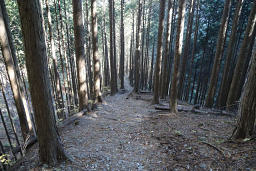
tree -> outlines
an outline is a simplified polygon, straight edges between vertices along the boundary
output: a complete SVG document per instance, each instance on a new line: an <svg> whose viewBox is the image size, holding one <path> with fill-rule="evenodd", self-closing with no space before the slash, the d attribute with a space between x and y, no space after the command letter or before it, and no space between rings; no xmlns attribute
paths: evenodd
<svg viewBox="0 0 256 171"><path fill-rule="evenodd" d="M185 17L185 12L186 0L179 0L178 12L177 30L176 35L175 51L174 60L173 72L171 85L170 100L170 112L173 113L177 113L177 101L178 81L179 69L180 59L182 51L183 42L183 36Z"/></svg>
<svg viewBox="0 0 256 171"><path fill-rule="evenodd" d="M228 90L230 86L228 78L231 62L231 60L233 53L236 40L237 31L237 27L239 22L239 18L241 13L242 8L243 0L238 0L237 3L235 14L232 21L232 30L228 46L226 59L225 62L223 74L221 84L219 93L218 98L218 106L221 107L225 106L228 94Z"/></svg>
<svg viewBox="0 0 256 171"><path fill-rule="evenodd" d="M109 20L110 30L109 28L110 32L110 60L111 76L111 95L113 95L118 92L117 85L117 80L116 69L116 65L114 51L114 38L113 33L114 35L113 29L114 31L113 20L113 0L109 0Z"/></svg>
<svg viewBox="0 0 256 171"><path fill-rule="evenodd" d="M195 4L195 0L190 0L189 15L188 21L187 23L186 40L185 40L183 56L181 68L180 74L179 85L178 98L181 99L182 99L183 91L184 87L183 83L184 84L186 72L187 60L190 47L191 39L192 30L194 14Z"/></svg>
<svg viewBox="0 0 256 171"><path fill-rule="evenodd" d="M37 131L39 146L39 153L41 162L51 164L55 164L60 161L67 159L57 131L54 119L54 109L51 94L49 75L47 64L47 58L46 45L44 33L43 24L42 13L40 4L38 0L28 1L30 0L25 0L23 1L17 1L19 9L25 49L26 63L27 70L33 107L35 114L35 119L37 127ZM38 90L40 86L40 92Z"/></svg>
<svg viewBox="0 0 256 171"><path fill-rule="evenodd" d="M2 52L8 76L11 86L16 107L19 118L22 134L24 140L26 140L28 136L32 133L32 122L28 109L27 103L23 97L22 99L21 91L15 66L14 64L13 55L10 45L8 35L8 28L6 25L5 21L7 21L8 20L3 18L8 16L7 15L3 15L3 4L1 4L0 11L0 25L1 29L0 34L0 40ZM0 3L4 3L3 1Z"/></svg>
<svg viewBox="0 0 256 171"><path fill-rule="evenodd" d="M153 102L154 104L158 104L159 102L160 79L161 73L162 55L162 41L163 31L164 23L165 5L166 0L162 0L160 1L159 16L159 20L158 33L158 37L157 54L155 67L154 84L154 93Z"/></svg>
<svg viewBox="0 0 256 171"><path fill-rule="evenodd" d="M97 28L97 22L96 5L96 0L91 0L91 11L92 23L91 21L92 29L92 44L93 52L94 70L94 93L95 103L101 103L102 101L100 86L100 60L98 54L97 36L98 29Z"/></svg>
<svg viewBox="0 0 256 171"><path fill-rule="evenodd" d="M218 39L216 49L215 58L211 74L210 81L205 102L205 106L208 107L212 107L214 102L214 97L216 89L218 76L219 71L220 67L220 63L224 46L225 38L225 34L227 29L228 19L229 12L231 4L231 0L226 0L222 16L220 29L219 30Z"/></svg>
<svg viewBox="0 0 256 171"><path fill-rule="evenodd" d="M151 62L150 70L149 81L149 89L152 90L153 88L153 84L152 86L153 82L152 84L153 80L153 76L154 64L155 48L155 43L156 41L154 36L153 41L152 53Z"/></svg>
<svg viewBox="0 0 256 171"><path fill-rule="evenodd" d="M256 3L255 0L252 4L251 12L249 17L248 22L246 29L244 38L238 54L237 61L231 84L229 91L226 105L228 110L230 110L234 109L234 104L236 100L238 100L239 97L238 97L240 85L242 80L242 73L244 65L246 61L246 60L243 59L245 58L249 47L253 37L252 38L253 33L252 35L255 26L256 20Z"/></svg>
<svg viewBox="0 0 256 171"><path fill-rule="evenodd" d="M79 105L79 109L80 111L86 109L88 106L88 101L87 86L86 81L85 58L84 39L84 29L82 12L82 1L80 0L72 0L73 8L73 16L74 26L75 44L76 62L77 66L78 82L78 87Z"/></svg>
<svg viewBox="0 0 256 171"><path fill-rule="evenodd" d="M121 89L124 89L124 66L125 48L124 27L123 15L124 7L124 0L121 0L121 18L120 23L121 21L120 26L120 47L121 51L120 52L120 75L121 85Z"/></svg>
<svg viewBox="0 0 256 171"><path fill-rule="evenodd" d="M93 94L93 75L91 63L91 48L92 44L91 46L92 39L91 30L89 24L90 26L89 13L89 7L88 0L86 0L85 3L85 9L86 7L85 11L86 15L85 19L86 18L85 22L86 24L85 23L86 29L86 48L87 46L86 53L86 57L87 61L86 59L87 65L87 73L89 78L87 79L89 79L89 83L87 87L89 87L88 90L88 97L92 98L91 97L92 92Z"/></svg>
<svg viewBox="0 0 256 171"><path fill-rule="evenodd" d="M168 0L168 12L167 16L166 25L165 43L165 47L163 55L164 60L163 63L162 84L161 82L161 96L163 99L166 95L166 89L168 89L167 79L168 71L168 58L170 57L169 52L169 47L171 30L172 16L171 17L173 10L173 5L172 0Z"/></svg>
<svg viewBox="0 0 256 171"><path fill-rule="evenodd" d="M140 33L141 17L141 1L139 0L138 3L138 12L137 19L136 36L135 53L135 82L134 88L135 92L139 92L139 88L140 84L139 86L140 72L139 74L140 68L139 69L140 61Z"/></svg>
<svg viewBox="0 0 256 171"><path fill-rule="evenodd" d="M109 63L108 48L106 29L106 22L105 15L106 11L105 10L105 6L104 8L103 24L104 29L103 27L104 41L105 56L104 67L104 85L107 86L109 85L110 78L109 69ZM104 1L106 4L106 0Z"/></svg>
<svg viewBox="0 0 256 171"><path fill-rule="evenodd" d="M234 131L232 137L236 139L240 139L241 138L243 139L247 137L252 136L254 129L256 114L256 107L255 109L256 103L256 79L255 75L256 71L256 50L251 60L251 64L246 83L245 83L240 106L239 112L240 118Z"/></svg>
<svg viewBox="0 0 256 171"><path fill-rule="evenodd" d="M192 69L194 66L194 62L195 62L194 60L197 46L197 42L199 29L199 22L200 16L199 12L200 0L197 0L197 7L196 20L196 24L194 32L194 36L192 52L191 59L190 63L191 62L188 74L188 84L185 96L185 101L187 101L189 97L189 93L191 85L192 77ZM193 96L194 84L195 80L194 78L193 84L191 91L191 97ZM196 75L196 69L195 72L194 77L195 79Z"/></svg>
<svg viewBox="0 0 256 171"><path fill-rule="evenodd" d="M145 77L143 85L145 85L142 87L149 88L148 84L149 76L149 71L151 66L149 64L149 59L150 53L149 55L150 41L151 26L151 22L152 16L151 18L152 12L152 0L150 0L149 3L149 8L147 16L147 26L146 33L147 31L146 40L146 49L145 56L146 60L144 69Z"/></svg>
<svg viewBox="0 0 256 171"><path fill-rule="evenodd" d="M46 9L48 21L48 30L50 42L51 55L53 62L53 67L55 80L56 86L56 96L57 108L64 108L64 100L62 90L61 81L57 67L57 59L55 46L53 36L52 28L51 24L52 19L51 18L51 14L50 12L48 0L45 1L46 5ZM56 112L60 115L62 115L62 113L60 112ZM60 110L59 110L57 111L62 111Z"/></svg>

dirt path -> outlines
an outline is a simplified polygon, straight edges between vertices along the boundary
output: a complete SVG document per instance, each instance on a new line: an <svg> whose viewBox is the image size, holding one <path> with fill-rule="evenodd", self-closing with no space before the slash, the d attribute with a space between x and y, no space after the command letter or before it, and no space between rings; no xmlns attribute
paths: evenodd
<svg viewBox="0 0 256 171"><path fill-rule="evenodd" d="M231 134L235 124L235 118L211 115L197 115L189 113L180 113L176 115L169 115L155 110L150 103L151 95L134 95L126 99L131 90L130 86L126 84L127 93L121 93L111 96L106 97L104 102L95 112L83 117L78 121L67 126L61 131L61 135L65 149L69 155L73 158L76 164L68 162L60 164L55 170L242 170L256 168L256 145L255 140L239 144L224 142ZM33 161L38 161L38 155L32 150L23 164L33 168ZM47 166L39 166L41 168Z"/></svg>
<svg viewBox="0 0 256 171"><path fill-rule="evenodd" d="M123 94L117 94L113 96L106 97L104 104L100 105L97 110L89 116L82 118L77 126L71 126L65 130L64 143L67 150L75 159L75 160L80 162L80 166L87 169L126 170L140 170L152 168L161 168L163 155L158 153L156 140L150 139L151 132L156 130L145 130L145 118L148 118L152 110L148 103L140 100L136 100L133 98L126 99L132 88L126 86L127 92Z"/></svg>

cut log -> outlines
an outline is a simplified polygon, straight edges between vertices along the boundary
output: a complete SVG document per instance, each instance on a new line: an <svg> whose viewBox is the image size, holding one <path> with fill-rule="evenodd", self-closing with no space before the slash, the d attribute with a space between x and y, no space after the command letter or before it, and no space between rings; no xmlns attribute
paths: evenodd
<svg viewBox="0 0 256 171"><path fill-rule="evenodd" d="M207 115L208 114L220 116L224 116L235 117L235 114L234 113L230 113L226 111L219 110L213 109L197 109L193 107L192 108L187 106L179 105L178 106L178 111L180 112L184 111L182 112L191 112L191 113ZM169 106L160 104L161 105L155 105L155 109L157 110L168 111L170 110L170 107Z"/></svg>
<svg viewBox="0 0 256 171"><path fill-rule="evenodd" d="M151 91L141 90L138 92L141 94L152 94L152 92Z"/></svg>
<svg viewBox="0 0 256 171"><path fill-rule="evenodd" d="M58 125L59 128L63 128L68 125L69 125L80 118L86 114L87 110L86 109L79 112L76 114L75 114L67 119L63 121L63 122Z"/></svg>

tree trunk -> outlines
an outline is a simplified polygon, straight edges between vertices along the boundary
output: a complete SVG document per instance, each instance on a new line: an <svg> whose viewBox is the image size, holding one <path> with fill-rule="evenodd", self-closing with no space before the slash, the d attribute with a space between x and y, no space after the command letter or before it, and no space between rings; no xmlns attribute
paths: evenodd
<svg viewBox="0 0 256 171"><path fill-rule="evenodd" d="M256 79L255 75L256 71L256 50L251 60L250 69L249 73L248 74L247 80L244 86L244 90L242 96L239 112L240 118L232 136L233 138L237 139L249 137L253 135L255 121L256 115Z"/></svg>
<svg viewBox="0 0 256 171"><path fill-rule="evenodd" d="M120 55L120 73L121 87L119 88L124 89L124 68L125 48L124 27L123 16L124 4L124 0L121 0L121 13L120 34L120 50L121 48Z"/></svg>
<svg viewBox="0 0 256 171"><path fill-rule="evenodd" d="M131 36L130 51L130 71L129 73L130 85L133 86L134 76L134 71L133 73L134 67L133 67L134 65L134 49L133 51L134 47L134 24L135 26L134 22L135 18L134 20L135 15L133 14L135 13L133 10L132 16L133 20L132 21L132 32Z"/></svg>
<svg viewBox="0 0 256 171"><path fill-rule="evenodd" d="M35 0L31 1L26 0L24 1L17 1L20 15L22 28L25 47L26 63L27 68L31 94L35 116L36 123L37 127L37 131L39 146L39 154L41 162L49 164L55 164L60 161L66 159L65 153L58 134L55 123L54 118L54 109L52 100L49 76L47 64L47 58L46 45L43 26L42 13L39 1ZM37 90L40 86L40 91Z"/></svg>
<svg viewBox="0 0 256 171"><path fill-rule="evenodd" d="M85 8L86 13L85 22L86 23L84 27L86 27L86 37L85 41L87 49L86 50L86 58L87 70L86 74L88 74L87 77L88 81L89 80L87 84L88 90L88 96L90 99L93 92L93 74L92 70L91 55L91 30L89 24L90 24L89 19L89 9L88 0L86 0L85 3Z"/></svg>
<svg viewBox="0 0 256 171"><path fill-rule="evenodd" d="M192 75L192 70L194 66L194 60L197 46L197 42L199 29L199 22L200 16L199 12L200 2L201 1L197 0L197 9L196 24L194 32L194 39L192 53L191 61L189 62L191 62L188 76L188 84L185 96L185 101L188 101L190 88L191 87L190 83L191 85ZM195 74L193 75L196 75L196 70L195 68ZM191 92L193 92L193 89L195 88L192 88ZM192 87L194 87L194 82L193 85ZM192 96L192 93L191 94Z"/></svg>
<svg viewBox="0 0 256 171"><path fill-rule="evenodd" d="M67 60L66 46L64 38L64 26L62 16L61 8L61 4L60 0L58 0L59 17L60 23L60 32L62 47L63 55L61 59L62 70L63 76L64 90L66 98L66 107L68 112L65 112L67 118L70 112L70 108L71 104L69 94L69 84L71 81L70 82L69 72L70 74L68 65Z"/></svg>
<svg viewBox="0 0 256 171"><path fill-rule="evenodd" d="M76 77L77 77L76 75L74 62L74 58L73 58L71 53L70 38L70 34L68 24L68 19L66 5L66 1L64 0L64 7L66 23L66 34L67 38L68 52L68 57L70 66L71 74L72 86L75 105L78 106L78 97L77 90Z"/></svg>
<svg viewBox="0 0 256 171"><path fill-rule="evenodd" d="M184 46L184 49L182 62L180 74L179 83L178 97L181 101L182 99L182 97L184 88L184 84L186 73L186 69L187 61L189 54L190 46L191 42L191 38L193 22L195 5L195 0L190 0L189 16L187 24L186 38Z"/></svg>
<svg viewBox="0 0 256 171"><path fill-rule="evenodd" d="M135 59L135 82L134 89L137 94L139 92L140 84L140 80L139 82L140 76L140 67L139 69L140 61L140 33L141 17L141 1L139 0L138 3L138 13L137 20L136 37L136 42Z"/></svg>
<svg viewBox="0 0 256 171"><path fill-rule="evenodd" d="M228 82L228 77L231 63L231 59L232 57L235 44L236 40L237 31L237 27L239 22L239 18L241 13L242 8L243 0L238 0L234 17L232 21L232 30L231 34L227 51L227 54L225 62L223 74L220 89L218 99L218 107L222 107L225 106L228 94L228 90L230 86Z"/></svg>
<svg viewBox="0 0 256 171"><path fill-rule="evenodd" d="M140 89L144 89L144 63L145 60L144 59L145 55L144 54L145 36L145 24L146 26L145 21L145 0L143 0L142 5L142 24L141 35L142 33L141 40L141 50L140 65L140 81L139 86L140 84Z"/></svg>
<svg viewBox="0 0 256 171"><path fill-rule="evenodd" d="M117 87L117 80L116 76L117 77L116 73L115 69L116 71L116 66L114 56L115 58L114 53L114 48L113 50L114 46L113 33L113 0L109 0L109 17L110 33L110 61L111 77L111 95L113 95L118 92Z"/></svg>
<svg viewBox="0 0 256 171"><path fill-rule="evenodd" d="M97 16L96 11L97 7L96 4L96 0L91 0L91 13L92 21L91 25L92 27L92 45L93 51L94 69L94 93L95 103L101 103L102 101L100 86L100 60L98 54L98 47L97 36L98 32L97 25Z"/></svg>
<svg viewBox="0 0 256 171"><path fill-rule="evenodd" d="M179 5L177 29L176 36L175 52L174 59L174 67L173 71L171 87L170 100L170 112L173 113L177 113L177 101L178 85L178 81L179 69L180 59L182 51L183 41L183 36L185 17L185 13L186 1L184 0L179 0Z"/></svg>
<svg viewBox="0 0 256 171"><path fill-rule="evenodd" d="M79 110L81 111L87 108L88 106L88 98L86 80L86 74L85 65L86 67L85 58L84 39L84 25L80 23L83 23L82 4L82 1L80 0L72 0L73 8L74 31L75 37L75 44L76 62L77 66L78 82L78 86L79 106Z"/></svg>
<svg viewBox="0 0 256 171"><path fill-rule="evenodd" d="M105 54L104 70L104 85L107 86L109 85L110 78L109 69L109 64L108 49L108 45L107 41L106 28L105 13L105 8L104 10L104 14L103 18L104 26L103 25L104 29L103 27L104 31L103 29L104 34L103 32L104 36Z"/></svg>
<svg viewBox="0 0 256 171"><path fill-rule="evenodd" d="M151 64L150 70L149 83L149 89L152 90L153 88L153 78L154 66L154 62L155 48L155 36L153 39L154 43L153 41L152 53Z"/></svg>
<svg viewBox="0 0 256 171"><path fill-rule="evenodd" d="M215 58L213 67L210 79L209 87L207 93L205 104L206 107L212 107L214 102L214 97L216 89L218 76L222 54L223 48L224 48L225 36L226 31L228 23L228 17L231 4L231 0L226 0L225 4L221 21L221 24L218 36L218 40L216 48Z"/></svg>
<svg viewBox="0 0 256 171"><path fill-rule="evenodd" d="M62 90L61 82L59 74L57 67L57 58L56 54L55 45L54 43L52 30L51 23L51 16L49 7L48 0L45 1L46 5L46 9L48 21L48 30L50 42L51 55L52 55L53 62L53 66L54 74L56 85L56 95L57 109L63 109L64 107L64 100ZM58 112L58 116L60 116L61 118L62 112ZM57 110L60 111L62 110Z"/></svg>
<svg viewBox="0 0 256 171"><path fill-rule="evenodd" d="M113 46L114 62L114 67L115 65L114 70L115 75L114 79L115 79L116 92L118 92L117 81L118 77L117 70L117 59L116 44L116 33L115 29L116 31L115 22L115 1L113 0L112 3L112 11L113 15L112 13L113 26L112 29L113 27L113 35L112 33L113 39Z"/></svg>
<svg viewBox="0 0 256 171"><path fill-rule="evenodd" d="M168 61L167 59L168 63L167 78L165 94L167 95L169 93L170 95L171 83L170 85L171 80L172 68L172 63L174 54L173 45L174 38L176 26L177 22L175 21L177 20L176 17L178 6L178 0L174 0L173 3L173 8L172 19L172 23L170 38L169 49L169 53L170 57Z"/></svg>
<svg viewBox="0 0 256 171"><path fill-rule="evenodd" d="M27 136L32 133L32 120L29 114L29 112L25 105L24 101L22 100L21 91L20 87L19 86L18 78L13 59L8 37L7 27L6 26L5 21L7 21L4 17L2 8L1 4L0 11L0 29L1 27L0 35L0 39L2 52L5 63L6 69L11 86L16 107L19 118L22 134L24 140L26 140Z"/></svg>
<svg viewBox="0 0 256 171"><path fill-rule="evenodd" d="M227 101L226 105L228 110L230 110L234 109L235 105L234 107L235 102L238 100L239 93L239 90L242 79L242 73L244 65L246 61L244 58L246 57L246 54L249 49L250 43L252 40L253 31L255 26L256 20L256 2L255 0L252 4L251 12L249 17L247 27L246 29L244 38L239 52L237 61L235 69L232 80L231 86L229 90Z"/></svg>
<svg viewBox="0 0 256 171"><path fill-rule="evenodd" d="M243 68L241 82L240 81L239 93L238 97L240 97L242 92L242 89L244 85L246 78L246 77L248 73L249 64L252 57L253 50L255 42L256 36L256 27L254 27L254 30L252 34L252 41L251 41L247 51L245 64Z"/></svg>
<svg viewBox="0 0 256 171"><path fill-rule="evenodd" d="M163 65L162 81L161 86L161 96L163 99L166 95L166 88L168 88L167 84L168 66L168 58L170 57L169 53L169 49L170 37L171 30L172 18L173 5L172 0L168 0L168 13L166 22L166 26L165 45L165 49L163 55L164 58Z"/></svg>
<svg viewBox="0 0 256 171"><path fill-rule="evenodd" d="M160 1L159 18L158 35L158 39L157 54L155 67L154 84L154 92L153 103L155 104L159 104L159 98L160 82L161 73L162 55L162 41L163 31L164 23L165 5L166 0L162 0Z"/></svg>

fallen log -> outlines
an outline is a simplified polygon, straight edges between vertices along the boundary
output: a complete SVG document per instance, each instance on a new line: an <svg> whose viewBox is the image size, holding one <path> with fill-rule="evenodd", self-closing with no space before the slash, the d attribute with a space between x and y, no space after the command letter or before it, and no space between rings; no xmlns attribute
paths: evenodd
<svg viewBox="0 0 256 171"><path fill-rule="evenodd" d="M138 92L141 94L152 94L152 92L151 91L141 90Z"/></svg>
<svg viewBox="0 0 256 171"><path fill-rule="evenodd" d="M83 110L79 112L76 114L75 114L70 117L66 119L58 125L59 128L63 128L68 125L69 125L80 118L86 114L87 110L85 110L87 109Z"/></svg>
<svg viewBox="0 0 256 171"><path fill-rule="evenodd" d="M200 109L186 107L182 107L180 104L177 108L178 108L178 112L189 112L197 114L201 114L205 115L209 114L219 116L225 116L234 117L235 115L235 114L227 112L227 111L216 110ZM155 109L157 110L168 111L170 110L170 107L166 105L155 105Z"/></svg>

